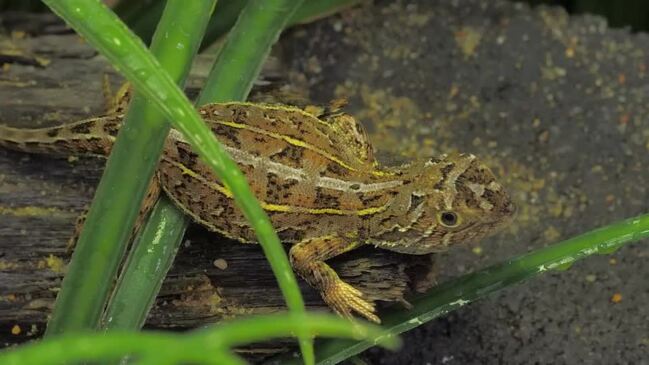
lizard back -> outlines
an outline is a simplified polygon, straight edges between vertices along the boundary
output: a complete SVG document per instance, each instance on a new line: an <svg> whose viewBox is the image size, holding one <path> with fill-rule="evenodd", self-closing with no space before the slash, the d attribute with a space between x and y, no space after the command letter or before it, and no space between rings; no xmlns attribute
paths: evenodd
<svg viewBox="0 0 649 365"><path fill-rule="evenodd" d="M300 109L279 105L266 105L243 103L208 104L198 110L246 176L254 193L269 216L281 239L287 242L294 242L328 233L355 233L360 239L370 236L372 218L390 215L388 207L396 197L403 181L398 178L398 173L379 170L373 160L368 141L358 140L352 146L344 144L356 135L365 136L354 121L322 120ZM254 234L245 218L235 206L231 193L196 155L180 133L173 131L167 141L158 171L163 188L173 200L198 222L231 238L246 242L256 242Z"/></svg>

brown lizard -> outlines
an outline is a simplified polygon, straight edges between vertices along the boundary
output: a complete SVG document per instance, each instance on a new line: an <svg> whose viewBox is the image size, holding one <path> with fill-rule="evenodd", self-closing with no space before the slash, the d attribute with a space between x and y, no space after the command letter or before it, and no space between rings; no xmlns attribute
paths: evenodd
<svg viewBox="0 0 649 365"><path fill-rule="evenodd" d="M282 241L292 244L289 254L293 269L319 292L326 303L340 315L350 318L353 311L372 321L379 322L373 303L364 299L361 292L340 279L326 260L366 244L406 254L424 254L441 251L454 244L476 241L496 231L512 219L515 209L509 196L490 170L471 154L446 155L397 167L381 167L374 158L372 148L361 125L350 116L335 109L318 115L299 108L283 105L232 102L205 105L198 110L215 135L242 170ZM254 232L234 202L231 193L198 157L181 133L171 129L145 207L141 210L145 214L161 187L180 209L207 228L242 242L256 242ZM0 145L17 150L40 153L108 155L123 118L123 103L117 103L108 115L49 128L21 129L0 126Z"/></svg>

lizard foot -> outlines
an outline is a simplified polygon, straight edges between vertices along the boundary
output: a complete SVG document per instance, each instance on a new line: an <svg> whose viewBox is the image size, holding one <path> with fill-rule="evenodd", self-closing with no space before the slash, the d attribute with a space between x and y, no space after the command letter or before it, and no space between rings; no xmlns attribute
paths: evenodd
<svg viewBox="0 0 649 365"><path fill-rule="evenodd" d="M352 311L353 311L361 315L370 321L377 323L381 322L379 317L375 313L375 308L374 304L363 299L363 294L357 289L341 280L337 280L334 285L322 291L322 296L324 300L335 312L344 317L350 319L352 318Z"/></svg>

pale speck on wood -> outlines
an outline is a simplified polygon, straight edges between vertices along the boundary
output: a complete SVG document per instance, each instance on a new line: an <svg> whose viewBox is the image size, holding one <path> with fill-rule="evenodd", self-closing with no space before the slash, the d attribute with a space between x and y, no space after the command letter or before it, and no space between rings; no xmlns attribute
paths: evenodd
<svg viewBox="0 0 649 365"><path fill-rule="evenodd" d="M221 270L224 270L228 268L228 264L226 260L221 258L214 260L213 265L217 268Z"/></svg>

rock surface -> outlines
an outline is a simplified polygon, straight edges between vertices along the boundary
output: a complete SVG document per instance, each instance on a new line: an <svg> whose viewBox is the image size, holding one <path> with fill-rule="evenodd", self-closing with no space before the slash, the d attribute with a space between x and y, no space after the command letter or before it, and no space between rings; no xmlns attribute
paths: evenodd
<svg viewBox="0 0 649 365"><path fill-rule="evenodd" d="M380 1L295 30L283 43L294 70L309 83L312 99L323 102L333 97L348 97L352 113L370 127L370 137L377 149L389 158L425 157L451 151L472 152L488 162L514 196L520 209L514 224L502 234L477 246L456 248L438 258L441 281L621 219L649 212L649 121L649 35L609 28L602 18L591 16L570 16L560 8L536 7L504 1L482 0ZM590 257L566 271L552 272L473 304L404 335L404 348L395 354L372 349L369 359L372 364L581 364L646 363L649 356L649 247L645 241L625 247L610 255Z"/></svg>

